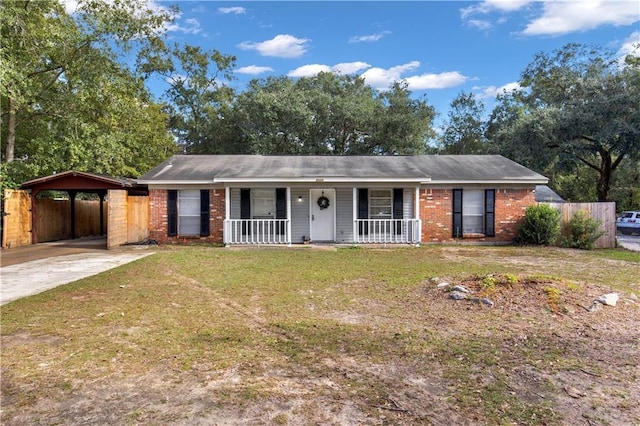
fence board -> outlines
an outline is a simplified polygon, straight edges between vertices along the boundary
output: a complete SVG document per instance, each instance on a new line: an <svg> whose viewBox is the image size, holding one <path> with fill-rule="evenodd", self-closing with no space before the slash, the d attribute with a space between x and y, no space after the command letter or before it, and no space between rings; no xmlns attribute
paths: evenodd
<svg viewBox="0 0 640 426"><path fill-rule="evenodd" d="M602 202L598 203L545 203L561 211L561 222L563 233L568 223L577 211L586 211L591 218L601 223L600 228L604 233L593 245L598 248L614 248L616 245L616 207L615 202Z"/></svg>
<svg viewBox="0 0 640 426"><path fill-rule="evenodd" d="M37 242L44 242L70 239L72 235L70 227L70 201L67 199L52 199L42 198L44 199L35 198L36 210L36 216Z"/></svg>
<svg viewBox="0 0 640 426"><path fill-rule="evenodd" d="M127 196L127 242L133 243L141 241L147 238L149 234L148 230L149 216L149 201L148 196Z"/></svg>
<svg viewBox="0 0 640 426"><path fill-rule="evenodd" d="M2 232L2 248L10 248L28 245L32 243L31 234L31 200L28 192L21 190L13 190L5 189L4 196L3 212L4 214Z"/></svg>

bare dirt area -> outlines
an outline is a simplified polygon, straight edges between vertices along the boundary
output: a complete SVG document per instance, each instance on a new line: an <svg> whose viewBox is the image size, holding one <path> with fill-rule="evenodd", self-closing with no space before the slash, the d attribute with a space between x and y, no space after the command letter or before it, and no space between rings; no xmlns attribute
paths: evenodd
<svg viewBox="0 0 640 426"><path fill-rule="evenodd" d="M226 285L250 264L243 254L223 255L219 260L203 255L207 262L224 260L225 266L212 272L190 273L195 265L168 262L169 257L155 256L110 276L108 282L65 290L9 312L10 332L2 331L2 424L132 424L225 425L236 424L397 425L503 424L640 425L640 307L636 291L616 290L595 279L569 279L557 257L546 258L525 253L493 252L490 260L508 265L500 271L473 254L473 249L455 247L388 255L407 259L407 270L418 261L443 257L452 267L425 267L394 282L391 273L365 273L375 264L385 271L384 251L362 255L340 252L321 254L320 264L332 263L332 274L318 276L315 254L268 254L247 279L238 275L238 285ZM576 251L561 252L565 270L581 269L591 260ZM594 299L613 290L620 296L616 305L592 308ZM278 271L282 263L303 268L304 273L287 282ZM457 284L469 290L462 300L451 299L451 291ZM158 272L141 283L137 278L140 269ZM633 262L600 259L626 268L639 265ZM67 313L75 302L97 306ZM57 314L42 310L65 299ZM51 328L42 326L56 316L59 323ZM623 288L636 288L640 283L623 282ZM601 272L591 271L585 277L598 277ZM255 278L256 272L266 276L263 282Z"/></svg>

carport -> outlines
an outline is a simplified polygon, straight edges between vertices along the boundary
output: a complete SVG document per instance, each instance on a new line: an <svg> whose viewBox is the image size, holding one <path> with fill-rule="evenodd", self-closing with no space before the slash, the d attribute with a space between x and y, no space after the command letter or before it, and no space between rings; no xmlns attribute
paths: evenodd
<svg viewBox="0 0 640 426"><path fill-rule="evenodd" d="M24 182L19 191L5 191L3 234L3 248L7 248L43 242L71 239L88 236L106 236L106 244L108 248L130 242L139 241L147 237L148 207L148 192L146 187L139 185L132 180L116 178L97 174L75 171L67 171ZM68 198L39 198L46 191L62 191L68 193ZM79 193L96 194L97 201L80 200L76 198Z"/></svg>

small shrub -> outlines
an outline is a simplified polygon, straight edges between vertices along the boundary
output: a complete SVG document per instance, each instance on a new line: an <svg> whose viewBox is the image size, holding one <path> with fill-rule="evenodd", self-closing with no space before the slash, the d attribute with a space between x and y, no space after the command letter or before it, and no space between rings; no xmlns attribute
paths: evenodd
<svg viewBox="0 0 640 426"><path fill-rule="evenodd" d="M504 276L505 279L507 284L510 285L511 285L515 284L519 282L519 278L515 275L506 273Z"/></svg>
<svg viewBox="0 0 640 426"><path fill-rule="evenodd" d="M547 297L547 302L549 306L553 311L557 311L559 307L561 292L557 287L548 287L544 288L544 292Z"/></svg>
<svg viewBox="0 0 640 426"><path fill-rule="evenodd" d="M481 286L484 290L491 290L495 289L495 288L498 283L498 279L492 276L487 276L482 279L481 284L480 282Z"/></svg>
<svg viewBox="0 0 640 426"><path fill-rule="evenodd" d="M562 245L566 247L591 250L596 240L605 233L599 229L601 224L602 223L591 218L585 211L577 211L572 217L567 225L567 234L562 241Z"/></svg>
<svg viewBox="0 0 640 426"><path fill-rule="evenodd" d="M521 244L530 245L550 245L555 244L560 234L560 212L556 209L546 204L538 204L530 206L526 209L524 220L519 226L516 241Z"/></svg>

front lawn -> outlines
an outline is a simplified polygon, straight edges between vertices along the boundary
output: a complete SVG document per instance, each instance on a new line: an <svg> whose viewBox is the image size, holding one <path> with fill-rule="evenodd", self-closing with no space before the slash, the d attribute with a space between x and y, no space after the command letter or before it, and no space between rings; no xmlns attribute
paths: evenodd
<svg viewBox="0 0 640 426"><path fill-rule="evenodd" d="M169 246L140 261L1 307L2 378L1 423L7 425L40 424L512 424L640 424L640 371L639 366L640 336L640 254L617 250L581 251L552 248L429 246L420 248L272 249L235 249ZM591 313L587 309L599 295L616 291L620 297L616 307L606 306ZM447 293L457 283L473 291L467 300L453 301ZM485 297L495 304L492 308L478 300ZM435 288L444 281L451 284L448 289Z"/></svg>

